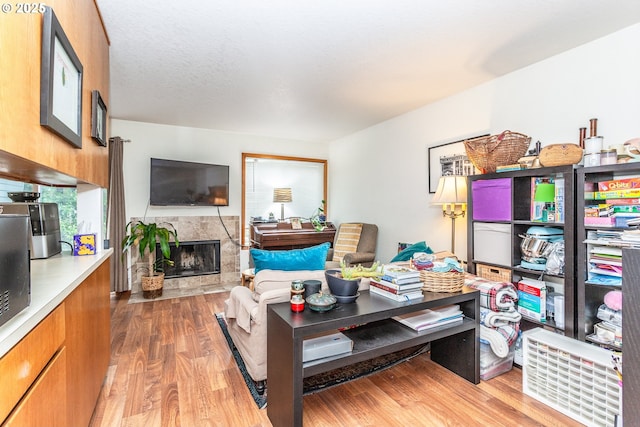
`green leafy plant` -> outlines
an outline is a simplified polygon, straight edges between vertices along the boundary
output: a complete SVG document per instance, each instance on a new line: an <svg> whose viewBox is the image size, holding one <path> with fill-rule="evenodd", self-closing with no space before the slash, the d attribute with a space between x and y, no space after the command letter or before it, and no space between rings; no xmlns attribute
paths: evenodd
<svg viewBox="0 0 640 427"><path fill-rule="evenodd" d="M345 279L350 280L362 277L367 277L371 278L378 279L382 276L381 270L379 268L380 264L379 261L374 262L371 267L364 267L360 264L356 266L351 267L347 267L344 260L340 262L341 272L341 276Z"/></svg>
<svg viewBox="0 0 640 427"><path fill-rule="evenodd" d="M316 231L323 231L325 227L326 223L325 204L325 200L321 200L321 204L313 215L310 219L310 221Z"/></svg>
<svg viewBox="0 0 640 427"><path fill-rule="evenodd" d="M170 242L172 237L175 245L179 247L179 242L176 229L172 224L168 223L159 224L153 223L135 222L131 221L126 226L126 235L122 242L122 246L123 256L132 246L137 246L141 259L147 259L149 276L153 277L155 273L162 272L162 267L164 264L173 265L173 261L170 260ZM156 243L160 243L160 249L162 253L162 258L157 261L153 255L156 248Z"/></svg>

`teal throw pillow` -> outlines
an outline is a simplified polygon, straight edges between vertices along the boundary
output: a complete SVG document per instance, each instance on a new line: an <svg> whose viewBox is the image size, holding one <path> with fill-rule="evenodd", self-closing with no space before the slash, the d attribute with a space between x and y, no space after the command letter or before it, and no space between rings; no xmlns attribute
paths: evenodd
<svg viewBox="0 0 640 427"><path fill-rule="evenodd" d="M432 249L428 246L427 246L425 240L414 244L406 248L397 254L390 262L408 261L412 258L413 254L419 252L423 252L429 254L433 253Z"/></svg>
<svg viewBox="0 0 640 427"><path fill-rule="evenodd" d="M272 250L250 249L250 254L253 260L256 274L263 269L288 271L307 270L324 270L330 243L327 242L319 245L301 249L285 250Z"/></svg>

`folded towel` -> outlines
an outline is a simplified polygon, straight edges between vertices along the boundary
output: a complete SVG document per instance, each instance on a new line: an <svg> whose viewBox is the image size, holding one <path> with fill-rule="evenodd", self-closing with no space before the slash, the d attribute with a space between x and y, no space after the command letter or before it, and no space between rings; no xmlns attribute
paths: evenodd
<svg viewBox="0 0 640 427"><path fill-rule="evenodd" d="M487 308L481 307L480 310L480 319L482 324L489 327L493 327L508 326L514 324L519 323L522 317L520 313L515 310L515 308L509 311L502 311L496 312L491 310Z"/></svg>
<svg viewBox="0 0 640 427"><path fill-rule="evenodd" d="M515 309L518 298L518 293L516 288L512 283L491 281L486 279L469 274L465 276L465 285L472 288L480 291L480 303L481 307L487 308L493 311L511 311Z"/></svg>
<svg viewBox="0 0 640 427"><path fill-rule="evenodd" d="M481 325L480 328L480 339L490 345L491 349L496 356L503 358L507 356L509 351L509 346L505 338L497 329L488 327Z"/></svg>
<svg viewBox="0 0 640 427"><path fill-rule="evenodd" d="M430 269L434 272L458 272L462 273L464 271L461 265L456 259L452 258L446 258L442 261L438 261L433 263L433 267Z"/></svg>

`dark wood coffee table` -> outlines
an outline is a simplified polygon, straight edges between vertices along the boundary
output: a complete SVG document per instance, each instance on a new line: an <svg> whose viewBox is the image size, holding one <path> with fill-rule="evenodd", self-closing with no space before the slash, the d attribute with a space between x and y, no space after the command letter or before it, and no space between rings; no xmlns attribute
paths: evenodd
<svg viewBox="0 0 640 427"><path fill-rule="evenodd" d="M303 379L316 374L339 368L428 342L431 346L431 359L474 384L479 383L479 343L480 325L479 292L465 287L458 293L442 293L424 292L424 299L405 302L397 302L363 290L355 304L339 304L335 309L325 313L314 312L307 308L301 313L291 312L289 303L272 304L268 306L267 383L269 398L267 413L274 426L301 426L303 405ZM354 342L353 351L341 357L302 363L302 343L305 338L316 334L354 325L364 325L342 332ZM395 316L428 308L434 308L458 303L466 316L461 324L447 325L421 332L413 331L390 318Z"/></svg>

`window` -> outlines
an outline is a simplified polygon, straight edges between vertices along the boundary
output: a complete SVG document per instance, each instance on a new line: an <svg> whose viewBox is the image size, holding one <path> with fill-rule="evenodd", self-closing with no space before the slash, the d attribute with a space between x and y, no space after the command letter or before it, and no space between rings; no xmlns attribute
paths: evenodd
<svg viewBox="0 0 640 427"><path fill-rule="evenodd" d="M284 218L288 223L291 218L300 218L304 221L308 221L316 212L323 200L327 200L327 160L243 153L243 165L242 226L243 246L250 246L249 231L249 225L252 218L261 218L268 221L271 216L273 222ZM283 203L274 202L274 192L275 188L291 188L291 202Z"/></svg>
<svg viewBox="0 0 640 427"><path fill-rule="evenodd" d="M37 202L52 202L58 204L59 215L61 236L61 240L72 244L73 240L73 235L77 233L77 192L75 187L53 187L43 186L4 179L0 179L0 201L4 203L11 202L7 195L8 192L32 191L42 193Z"/></svg>

